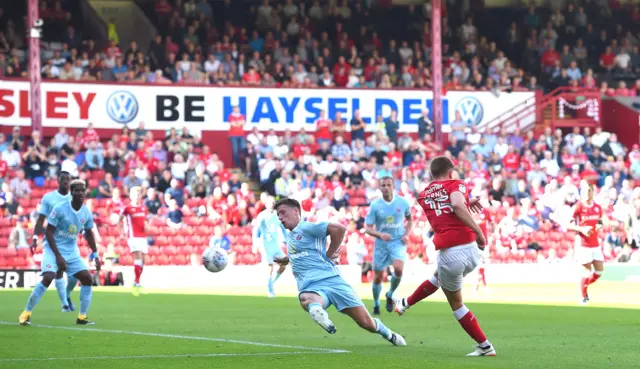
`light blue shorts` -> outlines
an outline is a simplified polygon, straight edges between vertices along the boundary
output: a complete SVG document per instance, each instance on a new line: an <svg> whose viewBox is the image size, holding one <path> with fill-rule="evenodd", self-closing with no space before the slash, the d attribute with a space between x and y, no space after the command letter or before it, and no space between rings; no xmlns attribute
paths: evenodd
<svg viewBox="0 0 640 369"><path fill-rule="evenodd" d="M70 258L64 257L66 264L66 271L67 275L73 276L79 272L89 269L86 263L80 256L76 255L72 255ZM55 255L52 250L48 248L44 248L42 260L41 265L41 274L46 272L50 272L57 273L58 269L58 264L57 266Z"/></svg>
<svg viewBox="0 0 640 369"><path fill-rule="evenodd" d="M264 253L265 260L269 266L274 264L274 258L284 257L285 255L283 251L279 247L275 248L265 248Z"/></svg>
<svg viewBox="0 0 640 369"><path fill-rule="evenodd" d="M332 305L339 311L349 308L355 307L364 306L362 301L350 285L340 276L336 275L322 280L311 283L308 287L304 288L300 293L310 292L315 293L322 297L324 301L324 305L323 308L326 309Z"/></svg>
<svg viewBox="0 0 640 369"><path fill-rule="evenodd" d="M373 268L375 271L379 271L383 270L392 264L394 260L406 261L407 254L406 245L400 240L395 240L387 243L381 244L376 244L374 248L373 263Z"/></svg>

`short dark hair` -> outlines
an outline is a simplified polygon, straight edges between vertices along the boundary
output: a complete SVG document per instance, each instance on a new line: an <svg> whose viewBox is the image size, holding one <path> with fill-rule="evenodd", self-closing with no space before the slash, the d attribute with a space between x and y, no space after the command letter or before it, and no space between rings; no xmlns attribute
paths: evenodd
<svg viewBox="0 0 640 369"><path fill-rule="evenodd" d="M392 182L392 184L394 184L394 180L392 176L384 176L379 179L379 183L380 185L383 181L387 180L391 180Z"/></svg>
<svg viewBox="0 0 640 369"><path fill-rule="evenodd" d="M294 208L301 212L301 207L300 203L296 200L291 198L283 198L279 200L278 200L274 206L274 210L275 208L276 210L281 206L286 206Z"/></svg>
<svg viewBox="0 0 640 369"><path fill-rule="evenodd" d="M59 178L63 176L71 176L71 174L67 171L60 171L58 175L58 179Z"/></svg>
<svg viewBox="0 0 640 369"><path fill-rule="evenodd" d="M84 180L78 179L74 179L76 180L71 181L70 186L70 191L73 191L75 187L80 186L85 186L86 188L86 184Z"/></svg>
<svg viewBox="0 0 640 369"><path fill-rule="evenodd" d="M454 168L453 162L448 158L444 156L439 156L431 160L430 166L430 170L432 178L438 178L444 176L449 171Z"/></svg>

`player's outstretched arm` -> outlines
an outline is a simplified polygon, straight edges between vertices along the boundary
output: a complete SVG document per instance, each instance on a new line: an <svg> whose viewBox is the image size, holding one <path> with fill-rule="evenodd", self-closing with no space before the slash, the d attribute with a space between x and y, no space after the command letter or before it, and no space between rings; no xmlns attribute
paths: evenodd
<svg viewBox="0 0 640 369"><path fill-rule="evenodd" d="M92 230L93 229L88 229L86 230L85 231L85 237L90 248L91 248L92 252L90 256L90 260L92 260L95 262L96 270L100 272L101 266L101 262L98 253L97 246L94 234Z"/></svg>
<svg viewBox="0 0 640 369"><path fill-rule="evenodd" d="M466 202L464 195L460 192L454 192L450 195L451 203L455 215L467 226L473 230L476 235L479 247L483 248L486 241L482 232L482 231L478 225L474 220L470 212L467 207Z"/></svg>
<svg viewBox="0 0 640 369"><path fill-rule="evenodd" d="M331 240L329 247L326 254L329 259L333 259L338 256L337 254L339 249L343 242L346 231L346 227L340 224L334 223L329 223L327 226L327 236L330 236Z"/></svg>
<svg viewBox="0 0 640 369"><path fill-rule="evenodd" d="M66 271L66 263L59 251L54 237L54 233L56 229L55 225L49 224L48 225L45 232L45 236L49 246L53 252L55 256L58 267L59 272Z"/></svg>

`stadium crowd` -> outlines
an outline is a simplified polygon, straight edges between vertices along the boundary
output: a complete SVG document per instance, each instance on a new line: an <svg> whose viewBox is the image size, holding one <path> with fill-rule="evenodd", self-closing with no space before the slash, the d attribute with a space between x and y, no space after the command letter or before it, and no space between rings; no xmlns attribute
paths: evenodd
<svg viewBox="0 0 640 369"><path fill-rule="evenodd" d="M315 132L262 132L245 128L241 114L235 112L230 120L238 127L229 132L234 146L234 164L258 183L264 195L256 197L237 172L227 169L214 151L186 128L168 131L165 139L157 142L143 124L106 139L90 126L71 135L63 128L51 139L33 131L30 137L21 137L19 129L0 137L0 206L2 210L0 248L0 266L32 267L37 263L27 251L38 201L45 191L56 188L55 175L62 169L87 180L92 193L89 203L97 218L99 238L108 271L110 263L132 264L118 230L110 226L111 216L125 201L133 185L147 188L146 205L152 215L148 234L153 246L148 264L200 264L199 253L210 244L225 244L237 264L259 263L261 256L253 253L249 227L267 195L297 197L308 216L348 221L349 233L341 262L366 265L371 259L372 239L361 234L368 203L379 195L376 179L388 175L396 179L399 193L415 202L415 194L425 186L429 159L442 153L454 159L460 175L486 203L491 236L490 258L494 262L551 262L571 260L574 235L562 230L583 181L599 185L597 200L607 212L604 234L607 260L638 261L640 236L640 193L635 184L640 177L640 149L622 147L615 135L599 130L547 131L535 138L532 132L482 133L455 117L447 148L433 141L433 126L426 111L420 122L419 139L398 132L397 116L381 118L370 133L358 117L319 117ZM126 48L118 44L117 30L110 32L110 42L104 50L80 34L76 12L63 10L70 2L42 2L43 17L56 32L50 32L42 70L45 78L128 82L234 84L267 86L388 88L395 87L430 88L429 12L421 7L382 9L366 1L348 1L277 4L266 0L261 6L240 9L242 4L226 0L221 2L160 0L149 12L161 34L145 53L134 42ZM478 22L460 2L448 0L444 28L446 89L478 89L507 91L569 85L595 88L599 83L627 83L612 91L603 84L603 93L636 95L640 86L636 79L640 62L637 42L638 8L623 10L601 6L602 0L554 9L525 8L503 38L496 37L490 21L495 13L478 9ZM17 35L21 23L0 13L0 75L17 78L25 73L24 42ZM416 206L418 222L408 244L410 258L432 263L435 259L427 237L428 225ZM407 18L406 27L396 27L395 16ZM609 31L607 19L621 22Z"/></svg>
<svg viewBox="0 0 640 369"><path fill-rule="evenodd" d="M175 83L277 87L432 88L430 5L388 8L371 1L268 1L263 2L190 0L164 0L139 4L157 27L158 34L150 45L121 45L115 24L109 23L108 40L105 45L84 37L81 27L82 14L76 1L41 1L41 17L45 20L43 58L42 75L47 79L171 84ZM445 90L479 90L505 92L564 86L599 88L606 95L637 96L640 92L639 6L631 3L621 6L617 0L553 1L546 7L529 7L526 1L520 1L504 15L504 9L484 8L482 1L444 1L443 40ZM27 76L23 16L18 8L0 10L0 76L13 77ZM396 19L403 19L403 26L399 28Z"/></svg>

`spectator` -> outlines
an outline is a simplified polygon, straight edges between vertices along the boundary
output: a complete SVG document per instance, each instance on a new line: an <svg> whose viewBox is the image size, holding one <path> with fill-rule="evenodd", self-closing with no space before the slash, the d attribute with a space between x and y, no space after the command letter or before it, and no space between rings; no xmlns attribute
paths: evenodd
<svg viewBox="0 0 640 369"><path fill-rule="evenodd" d="M229 253L231 252L231 242L228 236L225 234L223 232L222 226L218 225L214 227L214 234L210 240L209 247L218 248L222 249Z"/></svg>
<svg viewBox="0 0 640 369"><path fill-rule="evenodd" d="M20 199L25 198L29 198L31 193L31 188L29 182L25 178L25 172L23 169L19 169L16 173L16 177L10 181L10 191L16 198Z"/></svg>
<svg viewBox="0 0 640 369"><path fill-rule="evenodd" d="M167 224L170 228L175 229L183 228L184 224L182 223L183 219L183 214L178 203L174 200L169 200L168 205L169 203L169 211L167 214Z"/></svg>
<svg viewBox="0 0 640 369"><path fill-rule="evenodd" d="M124 192L125 196L129 197L129 192L131 188L135 187L139 187L143 185L143 181L139 179L141 178L136 177L136 174L135 169L131 168L130 170L129 168L128 174L122 181L122 188Z"/></svg>
<svg viewBox="0 0 640 369"><path fill-rule="evenodd" d="M177 206L180 207L184 206L184 193L182 189L180 189L180 184L178 180L174 178L170 180L170 187L165 192L165 204L169 204L172 200L176 202Z"/></svg>
<svg viewBox="0 0 640 369"><path fill-rule="evenodd" d="M85 154L85 158L87 166L90 170L99 170L103 168L104 164L104 157L102 152L102 148L99 146L97 142L92 140L88 144L88 148Z"/></svg>
<svg viewBox="0 0 640 369"><path fill-rule="evenodd" d="M28 239L27 229L28 225L28 218L26 217L20 216L17 222L15 227L11 230L9 234L8 247L14 249L29 248L30 246Z"/></svg>
<svg viewBox="0 0 640 369"><path fill-rule="evenodd" d="M6 151L2 152L1 159L11 168L16 168L21 165L21 160L20 153L16 150L14 145L10 144L7 147Z"/></svg>
<svg viewBox="0 0 640 369"><path fill-rule="evenodd" d="M29 147L23 155L24 164L23 166L26 173L26 178L34 181L37 177L44 181L46 167L45 156L36 149L36 147Z"/></svg>
<svg viewBox="0 0 640 369"><path fill-rule="evenodd" d="M158 213L159 209L163 207L163 205L158 197L156 190L154 188L150 188L148 189L147 190L147 196L144 202L144 204L148 211L150 215L158 215Z"/></svg>

